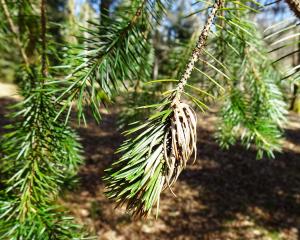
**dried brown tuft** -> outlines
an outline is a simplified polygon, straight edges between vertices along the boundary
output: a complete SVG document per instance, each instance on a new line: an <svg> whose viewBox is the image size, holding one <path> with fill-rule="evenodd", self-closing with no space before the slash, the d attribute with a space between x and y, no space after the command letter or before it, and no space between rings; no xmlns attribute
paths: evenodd
<svg viewBox="0 0 300 240"><path fill-rule="evenodd" d="M188 161L194 154L194 162L196 158L196 139L197 141L196 133L197 118L193 109L188 105L184 103L178 101L173 104L174 113L171 119L171 123L170 130L165 134L164 143L164 157L166 162L167 168L166 175L167 185L170 187L177 179L182 170L186 167Z"/></svg>

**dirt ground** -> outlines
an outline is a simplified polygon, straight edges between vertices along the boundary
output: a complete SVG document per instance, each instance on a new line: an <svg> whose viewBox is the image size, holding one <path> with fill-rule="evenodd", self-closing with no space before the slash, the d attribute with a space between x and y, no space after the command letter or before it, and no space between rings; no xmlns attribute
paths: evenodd
<svg viewBox="0 0 300 240"><path fill-rule="evenodd" d="M211 240L241 240L245 239L256 240L293 240L300 239L300 117L290 113L288 125L285 130L285 139L283 143L283 152L277 154L275 159L255 160L256 152L237 146L233 147L228 151L221 150L213 138L214 131L217 126L216 112L210 112L204 115L199 115L198 138L198 155L196 163L188 167L181 175L173 190L177 196L176 198L167 190L161 196L159 219L152 218L145 220L134 220L122 209L114 209L115 205L103 195L104 185L101 179L105 170L117 157L113 153L122 141L122 136L116 129L117 113L109 114L104 112L102 124L98 125L91 119L87 128L76 126L77 130L82 139L85 153L85 163L81 168L79 175L79 184L76 189L64 193L61 201L71 212L75 216L76 220L84 225L101 240L152 240L156 239L163 240L175 239L180 240L192 240L196 239ZM5 107L13 101L9 98L0 98L0 127L9 122L3 116L7 111Z"/></svg>

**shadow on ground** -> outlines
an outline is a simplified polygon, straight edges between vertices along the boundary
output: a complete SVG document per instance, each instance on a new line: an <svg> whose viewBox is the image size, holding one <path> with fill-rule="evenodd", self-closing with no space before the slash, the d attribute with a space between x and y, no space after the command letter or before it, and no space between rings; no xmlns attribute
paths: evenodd
<svg viewBox="0 0 300 240"><path fill-rule="evenodd" d="M214 127L217 123L213 113L200 117L201 125L198 129L198 156L196 164L188 167L182 174L173 189L177 197L175 198L168 190L162 194L160 215L158 221L153 218L146 220L134 220L122 209L114 209L114 204L103 195L104 185L101 179L104 173L104 169L109 166L116 157L114 152L122 141L122 137L116 129L117 114L103 114L104 118L99 126L91 120L87 128L77 127L84 147L86 160L79 173L80 183L77 189L64 194L62 201L71 211L79 222L83 223L101 239L152 239L202 239L206 240L243 239L275 240L280 239L296 240L300 238L299 230L300 226L300 128L298 117L292 115L290 124L285 133L286 137L282 153L276 155L275 159L268 159L256 160L256 153L252 150L246 150L240 146L236 146L227 151L222 151L213 139L213 133ZM2 99L0 105L0 125L7 123L3 116L4 112L4 106L9 103Z"/></svg>
<svg viewBox="0 0 300 240"><path fill-rule="evenodd" d="M136 221L132 220L129 215L124 213L124 209L113 210L114 205L104 197L103 192L104 187L101 177L105 168L117 157L112 154L121 142L120 134L115 131L116 114L105 115L104 120L100 126L92 124L86 129L79 129L85 147L87 161L81 172L81 187L78 201L72 201L76 207L81 206L85 201L89 202L86 211L80 210L76 213L83 222L90 218L92 229L97 232L101 239L246 239L299 239L300 215L300 129L290 128L286 130L286 139L282 153L276 155L276 159L268 159L256 160L256 153L252 150L246 150L240 146L236 146L227 151L222 151L213 139L213 127L216 123L215 118L210 114L199 119L203 124L198 129L198 159L196 164L184 171L173 190L178 198L173 197L168 191L162 194L161 209L159 220ZM292 121L299 120L295 117Z"/></svg>

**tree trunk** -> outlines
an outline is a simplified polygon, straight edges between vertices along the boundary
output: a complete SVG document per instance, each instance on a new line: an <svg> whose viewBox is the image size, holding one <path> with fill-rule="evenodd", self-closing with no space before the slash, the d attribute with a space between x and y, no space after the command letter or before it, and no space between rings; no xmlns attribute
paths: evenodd
<svg viewBox="0 0 300 240"><path fill-rule="evenodd" d="M75 0L68 0L66 8L67 19L67 25L66 34L65 38L67 42L73 43L73 44L77 42L77 40L75 36L76 35L78 30L77 28L75 16Z"/></svg>
<svg viewBox="0 0 300 240"><path fill-rule="evenodd" d="M296 112L298 114L300 114L300 103L299 88L298 84L293 84L293 94L290 107L290 110ZM296 57L295 54L293 60L294 64L292 65L296 66L300 64L300 51ZM300 49L300 42L298 45L298 49ZM296 71L298 71L297 69ZM299 39L300 41L300 38Z"/></svg>
<svg viewBox="0 0 300 240"><path fill-rule="evenodd" d="M291 101L290 110L295 112L296 113L300 114L300 102L299 91L298 93L299 86L296 84L294 84L293 87L293 96Z"/></svg>
<svg viewBox="0 0 300 240"><path fill-rule="evenodd" d="M286 1L290 8L299 19L300 17L300 1L298 0L286 0Z"/></svg>

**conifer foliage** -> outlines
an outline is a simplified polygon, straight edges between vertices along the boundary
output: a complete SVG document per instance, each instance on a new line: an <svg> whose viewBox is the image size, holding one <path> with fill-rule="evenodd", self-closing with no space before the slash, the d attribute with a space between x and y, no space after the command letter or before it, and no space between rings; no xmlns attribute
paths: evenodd
<svg viewBox="0 0 300 240"><path fill-rule="evenodd" d="M257 149L257 157L262 158L264 154L274 157L274 151L280 151L281 128L285 122L286 107L280 87L280 74L278 70L272 66L270 59L268 59L266 48L258 31L253 22L248 19L249 9L226 12L219 17L224 26L217 24L218 28L215 47L223 56L225 52L227 57L223 59L222 64L226 66L225 77L219 76L225 89L224 102L220 115L220 126L217 136L218 140L223 147L227 148L231 145L235 144L238 140L248 148L253 144ZM232 8L237 7L234 2L226 2L225 8ZM258 10L252 8L250 13Z"/></svg>
<svg viewBox="0 0 300 240"><path fill-rule="evenodd" d="M155 204L159 205L159 200L161 192L168 187L170 188L186 165L193 154L196 158L196 126L197 122L195 113L191 107L185 103L181 101L181 96L184 92L184 88L205 45L209 32L217 11L221 4L221 0L217 0L213 6L210 14L198 40L197 44L176 87L157 107L155 113L148 118L147 122L125 132L131 135L135 134L138 135L126 141L121 147L119 151L124 153L120 160L113 164L112 168L108 170L106 179L107 183L107 193L108 197L114 199L121 204L126 203L128 210L132 210L134 215L141 216L147 216L151 211ZM199 100L193 98L198 104L202 104Z"/></svg>
<svg viewBox="0 0 300 240"><path fill-rule="evenodd" d="M60 121L53 121L57 115L57 106L53 102L53 98L47 89L45 84L51 77L48 71L47 61L46 28L46 10L45 1L41 0L40 5L40 15L41 63L30 64L21 44L17 32L14 32L21 55L23 55L25 74L24 80L27 81L26 88L22 89L23 100L11 107L14 112L9 116L14 120L12 124L7 126L9 132L2 137L1 144L1 151L3 155L1 159L1 183L3 187L0 193L0 233L1 239L79 239L83 239L84 235L71 218L66 216L64 208L56 204L57 197L61 187L65 181L71 179L77 172L78 167L82 160L81 155L81 149L77 135ZM10 22L11 30L15 29L6 1L2 0L2 5Z"/></svg>
<svg viewBox="0 0 300 240"><path fill-rule="evenodd" d="M86 234L68 215L63 207L56 203L64 184L75 177L82 160L82 149L79 138L69 125L72 111L76 109L79 121L86 123L85 109L89 107L96 121L101 121L100 109L122 92L129 95L128 89L135 88L134 96L144 95L148 104L139 108L148 110L149 117L133 122L125 132L127 138L117 151L122 156L108 168L104 177L107 197L126 207L135 217L148 217L155 207L158 216L161 192L167 189L171 191L180 174L197 156L197 114L193 109L197 107L203 112L207 110L209 100L216 99L221 108L219 113L220 127L216 134L218 143L226 148L239 142L248 148L255 146L259 159L265 154L273 157L275 151L279 151L286 111L280 83L282 77L276 67L272 65L256 26L247 17L260 11L262 5L252 0L234 0L196 1L194 6L202 6L194 14L207 10L208 14L201 32L197 29L191 37L190 43L184 48L174 49L166 61L172 70L169 79L155 79L150 82L154 52L153 36L172 1L150 0L119 1L111 13L106 12L98 19L89 21L87 28L82 29L83 34L77 38L76 46L66 44L67 52L63 59L55 58L58 66L49 66L56 50L51 47L47 37L47 20L46 1L15 0L13 4L6 0L0 0L1 7L0 18L0 41L8 42L4 35L9 35L18 51L16 63L22 76L19 86L22 100L10 108L12 124L7 126L7 132L1 139L0 190L0 239L35 239L39 240L62 239L85 239ZM161 94L143 93L145 82L152 84L170 83L168 90ZM25 27L17 27L15 14L22 8L22 16L26 16ZM129 115L135 115L134 105L140 104L136 96L137 103L127 104ZM292 0L289 5L296 11L299 6ZM129 123L125 120L121 123L124 129ZM285 30L276 31L273 36ZM158 101L148 105L151 100ZM29 36L30 41L23 41Z"/></svg>
<svg viewBox="0 0 300 240"><path fill-rule="evenodd" d="M124 155L108 169L105 179L107 183L107 196L121 205L126 204L128 210L137 216L148 216L156 203L158 212L160 194L163 190L172 186L192 155L196 156L196 115L190 106L181 101L182 93L203 111L208 108L203 101L208 97L220 97L223 101L223 106L220 112L220 128L216 136L221 146L228 147L239 141L248 148L254 145L257 149L257 155L260 159L265 152L268 156L274 156L274 151L280 151L281 128L285 120L286 109L279 84L279 73L272 67L264 50L262 42L255 27L247 18L247 14L258 11L258 7L252 9L246 1L216 1L212 7L208 2L208 9L212 9L192 55L182 73L180 80L157 80L152 82L177 82L177 87L167 92L167 96L161 103L147 106L143 108L156 108L154 112L145 123L134 127L124 133L131 136L118 150ZM198 87L187 83L194 68L203 79L201 83L210 93L205 91ZM206 50L204 47L210 30L213 36ZM211 26L216 16L215 30L211 30ZM201 100L195 96L195 92L200 93ZM197 64L198 60L203 65ZM189 90L194 90L191 94Z"/></svg>
<svg viewBox="0 0 300 240"><path fill-rule="evenodd" d="M66 99L64 108L69 107L69 113L71 110L71 102L76 100L79 118L85 120L83 105L89 105L97 121L101 119L99 108L113 97L114 93L119 91L123 87L127 88L125 81L137 79L143 79L149 71L149 65L148 56L150 51L147 33L151 27L154 21L159 21L163 13L165 5L159 0L132 1L131 6L123 5L112 19L104 14L101 18L105 24L102 24L97 21L90 21L91 28L83 30L90 36L83 40L83 44L70 50L72 55L70 57L71 62L68 66L71 70L70 75L65 79L66 85L64 90L59 99ZM78 51L77 55L73 55Z"/></svg>

